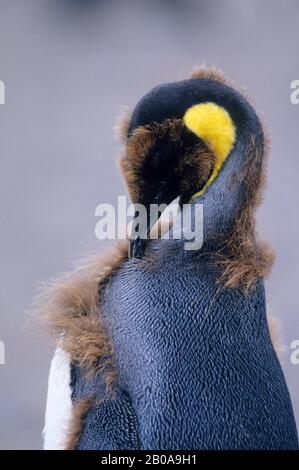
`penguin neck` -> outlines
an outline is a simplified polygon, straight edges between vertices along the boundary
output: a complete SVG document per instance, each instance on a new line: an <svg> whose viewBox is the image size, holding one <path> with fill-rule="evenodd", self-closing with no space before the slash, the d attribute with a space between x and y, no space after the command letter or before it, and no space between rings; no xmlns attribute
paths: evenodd
<svg viewBox="0 0 299 470"><path fill-rule="evenodd" d="M236 144L230 155L219 172L218 176L202 195L197 196L189 204L184 205L171 231L174 238L180 238L186 242L191 239L192 232L197 240L201 242L200 251L214 251L225 243L233 229L248 197L248 188L246 179L249 165L261 165L263 152L260 153L260 161L250 161L252 142L251 136L247 131L240 133ZM258 145L264 145L261 140Z"/></svg>
<svg viewBox="0 0 299 470"><path fill-rule="evenodd" d="M244 157L247 152L247 141L239 137L238 142L220 171L217 177L204 193L191 201L191 205L203 204L203 246L216 246L226 240L234 225L238 215L244 202L244 185L242 179L245 177L244 172Z"/></svg>

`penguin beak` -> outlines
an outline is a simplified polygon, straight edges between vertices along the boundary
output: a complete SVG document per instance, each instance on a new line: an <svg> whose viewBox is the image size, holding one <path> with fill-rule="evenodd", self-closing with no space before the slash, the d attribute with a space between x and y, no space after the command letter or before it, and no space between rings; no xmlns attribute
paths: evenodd
<svg viewBox="0 0 299 470"><path fill-rule="evenodd" d="M150 218L148 214L148 210L147 209L146 220L142 220L140 225L145 228L143 232L143 234L140 230L135 238L131 239L130 242L129 254L129 258L133 258L142 259L143 256L145 251L151 228L150 225ZM135 213L134 220L136 219L138 213Z"/></svg>
<svg viewBox="0 0 299 470"><path fill-rule="evenodd" d="M142 259L144 255L147 244L150 237L150 233L153 227L160 217L166 208L177 196L169 195L171 194L165 189L158 192L151 202L147 204L143 204L146 210L144 215L145 221L144 218L136 229L138 230L137 236L130 240L129 253L129 258L133 258ZM151 219L151 207L153 204L159 207L158 219L154 220ZM133 223L137 216L141 216L136 212L134 218Z"/></svg>
<svg viewBox="0 0 299 470"><path fill-rule="evenodd" d="M129 258L132 259L130 258L142 259L145 251L146 245L147 240L141 239L139 236L134 239L135 240L130 240Z"/></svg>

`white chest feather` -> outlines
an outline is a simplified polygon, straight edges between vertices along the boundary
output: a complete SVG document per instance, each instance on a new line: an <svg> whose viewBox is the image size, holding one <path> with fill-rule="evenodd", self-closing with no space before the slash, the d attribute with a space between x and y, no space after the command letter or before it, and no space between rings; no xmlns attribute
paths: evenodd
<svg viewBox="0 0 299 470"><path fill-rule="evenodd" d="M70 360L69 355L60 348L57 348L51 363L48 385L48 392L45 419L45 426L43 431L44 445L44 450L63 450L70 421L72 414L72 406L70 380Z"/></svg>

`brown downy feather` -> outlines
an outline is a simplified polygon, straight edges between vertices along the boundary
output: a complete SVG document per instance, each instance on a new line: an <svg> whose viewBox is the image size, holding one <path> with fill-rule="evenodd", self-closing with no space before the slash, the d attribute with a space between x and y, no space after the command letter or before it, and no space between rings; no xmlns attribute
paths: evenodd
<svg viewBox="0 0 299 470"><path fill-rule="evenodd" d="M215 161L215 156L205 143L201 141L190 149L190 147L186 147L185 140L187 134L193 134L186 127L181 119L167 119L161 123L154 123L137 128L133 132L120 159L120 168L128 188L129 193L133 203L144 203L147 199L148 185L152 190L151 179L151 171L163 174L168 167L168 161L161 158L157 160L153 151L153 147L166 141L168 142L167 148L174 151L171 172L175 180L169 181L172 185L177 187L177 195L180 195L184 203L188 202L193 194L203 187L212 171ZM181 158L174 158L179 154Z"/></svg>
<svg viewBox="0 0 299 470"><path fill-rule="evenodd" d="M70 354L72 361L84 367L87 372L94 373L102 372L105 376L107 388L113 383L115 375L113 359L113 346L110 339L106 333L99 308L99 298L101 288L106 280L115 273L127 257L128 253L128 242L117 243L113 249L106 252L102 255L96 256L79 268L55 280L40 296L35 307L39 312L43 322L54 336L62 349Z"/></svg>
<svg viewBox="0 0 299 470"><path fill-rule="evenodd" d="M140 193L145 182L140 182L139 177L139 172L140 168L144 162L146 154L154 143L154 137L149 126L143 126L138 128L134 131L133 135L129 140L119 160L120 169L127 186L130 197L133 203L140 202Z"/></svg>
<svg viewBox="0 0 299 470"><path fill-rule="evenodd" d="M87 414L89 410L93 403L93 397L89 397L77 401L73 406L72 415L69 425L69 430L67 433L66 440L64 446L64 450L76 450L79 442L80 436L84 426L84 422Z"/></svg>
<svg viewBox="0 0 299 470"><path fill-rule="evenodd" d="M203 66L196 68L192 72L190 78L197 79L208 79L216 81L222 84L230 87L236 90L245 97L247 101L252 104L252 100L245 87L241 86L241 87L237 85L230 80L226 78L220 70L214 67L206 67L204 64Z"/></svg>
<svg viewBox="0 0 299 470"><path fill-rule="evenodd" d="M194 69L191 74L191 78L196 79L201 79L203 78L213 80L226 85L229 85L229 81L226 78L222 73L221 71L213 67L208 68L204 65Z"/></svg>

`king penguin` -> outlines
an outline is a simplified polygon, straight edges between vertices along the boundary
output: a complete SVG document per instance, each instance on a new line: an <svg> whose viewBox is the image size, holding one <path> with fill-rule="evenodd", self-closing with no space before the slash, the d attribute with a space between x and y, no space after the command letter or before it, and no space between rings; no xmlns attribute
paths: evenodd
<svg viewBox="0 0 299 470"><path fill-rule="evenodd" d="M271 339L266 312L264 280L272 261L271 249L257 238L254 215L261 198L267 150L267 140L260 120L246 97L234 88L217 72L207 69L195 71L191 78L157 86L140 100L131 114L122 122L121 131L124 144L120 165L132 202L148 208L154 203L168 205L177 198L179 202L179 213L173 225L156 240L150 237L152 227L147 216L144 233L115 246L108 254L98 256L50 286L45 295L42 308L57 340L57 348L51 365L44 435L45 449L112 450L191 450L265 450L298 449L298 438L290 397L281 367ZM197 206L202 207L202 243L195 249L187 249L184 212L189 211L192 234L196 228Z"/></svg>

